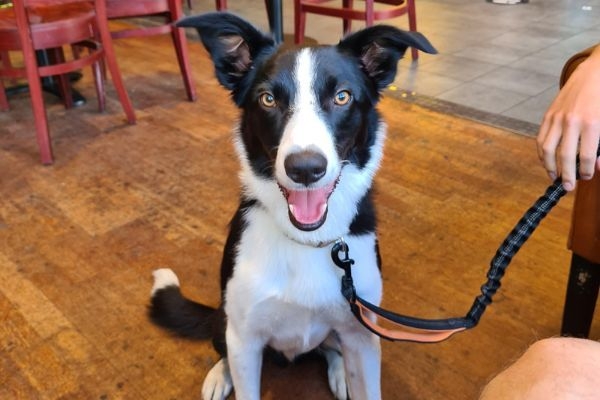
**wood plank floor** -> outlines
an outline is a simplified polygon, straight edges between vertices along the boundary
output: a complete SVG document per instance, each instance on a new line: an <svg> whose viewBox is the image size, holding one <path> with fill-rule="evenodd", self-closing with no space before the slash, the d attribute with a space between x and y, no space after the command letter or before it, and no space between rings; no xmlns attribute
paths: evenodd
<svg viewBox="0 0 600 400"><path fill-rule="evenodd" d="M120 41L116 45L121 67L139 119L136 126L128 126L110 85L108 113L97 113L90 70L76 86L91 100L81 108L65 111L55 98L46 98L56 160L51 168L39 165L29 98L23 94L10 99L13 109L0 115L0 399L198 399L203 378L217 358L209 343L175 339L149 323L146 316L152 269L168 265L179 274L186 294L209 304L218 303L218 268L227 225L238 199L237 168L229 134L237 114L225 91L218 87L205 52L196 41L190 44L199 100L187 103L169 39ZM536 158L533 139L431 111L387 97L379 107L390 125L383 166L376 179L381 249L384 262L384 306L407 314L435 318L464 315L483 282L488 263L500 242L548 183ZM439 344L383 343L383 399L475 399L484 383L537 339L558 334L569 260L566 244L572 198L568 197L554 210L515 259L494 302L477 328ZM319 359L281 368L267 362L263 375L263 399L329 399L325 367ZM596 321L591 335L600 337L600 327Z"/></svg>

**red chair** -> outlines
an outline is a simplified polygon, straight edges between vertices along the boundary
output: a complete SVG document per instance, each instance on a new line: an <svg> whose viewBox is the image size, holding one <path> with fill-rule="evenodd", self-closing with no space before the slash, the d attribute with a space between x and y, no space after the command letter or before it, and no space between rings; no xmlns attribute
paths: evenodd
<svg viewBox="0 0 600 400"><path fill-rule="evenodd" d="M129 123L135 123L135 113L122 81L108 28L104 1L84 0L14 0L14 7L0 9L0 53L1 57L0 78L23 78L27 78L34 116L37 140L43 164L51 164L53 160L51 144L46 113L42 93L41 77L54 77L58 80L62 96L68 109L72 104L69 80L67 74L87 66L93 66L100 111L105 110L104 91L101 63L106 62L119 98ZM68 60L64 57L63 48L72 46L89 50L81 53L79 57ZM15 67L8 58L9 52L22 51L24 67ZM37 62L36 53L43 52L48 55L51 63L43 65ZM0 99L0 107L5 99L4 87L0 79L0 90L3 94Z"/></svg>
<svg viewBox="0 0 600 400"><path fill-rule="evenodd" d="M143 37L161 34L171 34L188 99L191 101L196 101L196 92L192 76L187 49L187 42L184 29L174 27L174 22L183 17L181 0L106 0L107 12L109 20L120 20L141 17L162 17L162 24L149 26L139 26L117 30L113 30L110 35L115 39L134 37ZM219 11L227 9L226 0L216 0L216 6Z"/></svg>
<svg viewBox="0 0 600 400"><path fill-rule="evenodd" d="M415 0L364 0L364 8L358 9L353 6L354 0L342 0L342 7L335 7L328 5L321 5L324 3L332 3L332 0L294 0L295 10L295 43L299 44L303 43L305 34L306 14L309 13L342 18L344 35L348 34L351 30L351 20L360 20L365 21L366 26L372 26L376 21L389 19L408 14L409 24L409 30L416 31L416 15ZM411 48L413 61L418 59L418 49ZM390 6L380 9L375 9L375 3L382 3Z"/></svg>
<svg viewBox="0 0 600 400"><path fill-rule="evenodd" d="M572 252L571 264L567 286L561 330L561 334L565 336L588 337L593 319L596 304L600 287L600 175L597 171L592 180L578 182L576 191L569 242L569 248Z"/></svg>

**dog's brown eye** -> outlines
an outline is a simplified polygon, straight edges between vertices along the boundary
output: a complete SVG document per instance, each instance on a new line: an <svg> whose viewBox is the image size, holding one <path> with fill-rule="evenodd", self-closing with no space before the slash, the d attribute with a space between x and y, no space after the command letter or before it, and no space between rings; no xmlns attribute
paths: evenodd
<svg viewBox="0 0 600 400"><path fill-rule="evenodd" d="M351 99L351 95L349 91L345 90L343 90L335 94L334 100L335 104L341 106L345 105L349 103Z"/></svg>
<svg viewBox="0 0 600 400"><path fill-rule="evenodd" d="M276 103L274 96L270 93L266 92L260 95L259 100L261 104L265 107L270 108L275 107Z"/></svg>

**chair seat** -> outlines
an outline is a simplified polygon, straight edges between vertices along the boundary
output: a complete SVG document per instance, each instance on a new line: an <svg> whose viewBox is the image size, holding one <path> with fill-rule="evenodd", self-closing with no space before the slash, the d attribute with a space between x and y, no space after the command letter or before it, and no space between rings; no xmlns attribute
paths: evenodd
<svg viewBox="0 0 600 400"><path fill-rule="evenodd" d="M3 40L0 40L0 50L8 51L19 50L21 49L19 36L19 34L16 23L16 17L13 8L2 8L0 11L0 31L3 31L5 35Z"/></svg>
<svg viewBox="0 0 600 400"><path fill-rule="evenodd" d="M86 2L65 4L61 9L61 13L57 12L56 7L36 6L29 9L28 17L33 38L33 45L36 50L62 46L66 43L75 43L89 38L95 16L95 11L92 5ZM0 30L7 35L11 35L11 39L0 41L0 50L18 50L22 47L14 44L20 42L18 29L13 9L8 8L0 10ZM65 22L70 25L70 29L64 30Z"/></svg>

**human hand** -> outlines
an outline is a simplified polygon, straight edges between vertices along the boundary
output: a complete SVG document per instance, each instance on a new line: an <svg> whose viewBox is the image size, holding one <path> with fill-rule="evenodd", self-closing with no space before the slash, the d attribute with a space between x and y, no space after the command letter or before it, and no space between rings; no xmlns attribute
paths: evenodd
<svg viewBox="0 0 600 400"><path fill-rule="evenodd" d="M579 150L580 165L579 170L581 179L592 179L595 169L600 170L600 160L597 156L597 151L600 139L600 45L590 56L577 67L548 109L543 119L537 138L538 155L552 180L561 175L564 188L569 191L574 189L576 180L576 157Z"/></svg>

